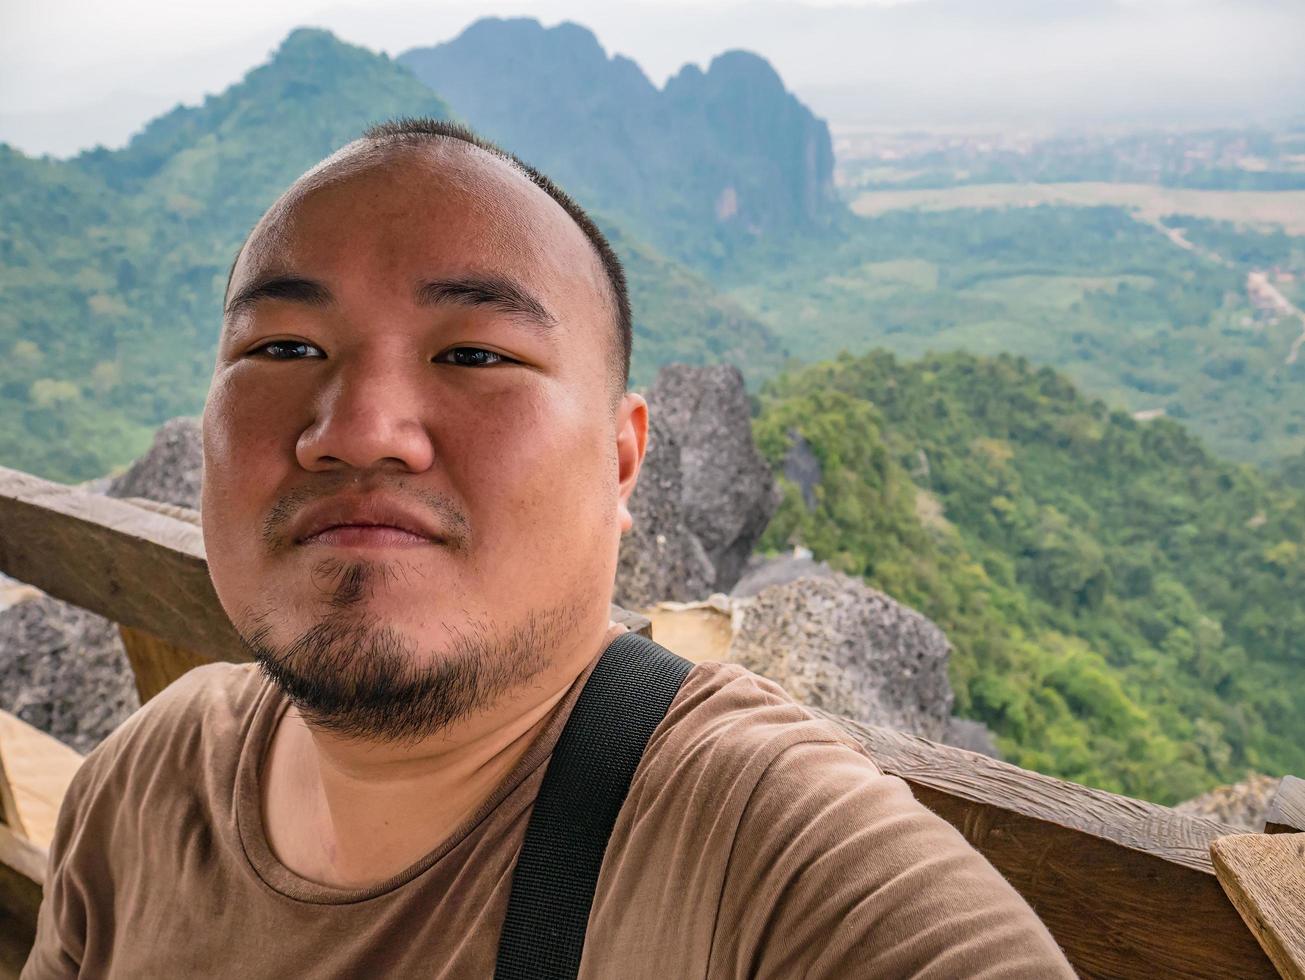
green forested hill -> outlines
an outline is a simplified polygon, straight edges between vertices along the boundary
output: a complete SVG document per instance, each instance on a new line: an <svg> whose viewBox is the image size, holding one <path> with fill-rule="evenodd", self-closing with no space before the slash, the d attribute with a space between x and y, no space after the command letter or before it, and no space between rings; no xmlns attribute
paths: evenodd
<svg viewBox="0 0 1305 980"><path fill-rule="evenodd" d="M880 347L911 358L929 351L962 350L977 354L1013 353L1062 370L1086 391L1121 409L1162 413L1184 422L1222 457L1269 466L1305 452L1305 358L1290 358L1305 325L1298 316L1272 317L1254 309L1245 289L1249 272L1278 265L1305 278L1305 239L1177 216L1165 220L1185 229L1196 249L1185 249L1122 207L1043 206L890 212L842 223L840 239L780 259L770 256L738 261L723 279L733 296L772 328L802 360L817 361L843 350L856 354Z"/></svg>
<svg viewBox="0 0 1305 980"><path fill-rule="evenodd" d="M1298 600L1305 585L1305 496L1249 468L1217 461L1179 425L1163 419L1142 423L1080 394L1062 375L1010 356L931 355L911 363L876 351L783 375L765 388L756 431L763 450L779 470L799 436L809 444L825 474L808 507L800 488L784 479L786 499L766 535L769 547L799 543L935 618L954 642L953 673L960 711L994 727L1010 757L1021 765L1135 795L1171 802L1257 769L1285 773L1305 769L1305 693L1298 680L1305 665L1305 609Z"/></svg>
<svg viewBox="0 0 1305 980"><path fill-rule="evenodd" d="M198 107L177 109L153 121L122 150L90 152L70 161L31 160L6 147L0 153L0 353L0 463L60 479L85 479L125 462L145 447L155 426L171 415L200 409L211 368L226 273L243 236L278 192L308 166L354 136L370 121L393 114L421 112L448 117L449 108L418 81L384 57L341 43L324 31L300 30L292 33L269 63Z"/></svg>
<svg viewBox="0 0 1305 980"><path fill-rule="evenodd" d="M404 115L450 116L453 110L409 71L388 58L341 42L323 30L296 30L266 64L198 107L179 108L153 121L122 150L95 150L68 161L33 159L0 144L0 419L0 463L61 480L90 479L126 462L145 448L154 428L171 415L199 411L211 369L225 276L240 242L259 215L298 174L378 120ZM649 381L660 362L738 359L750 351L754 377L779 365L785 353L774 334L696 274L604 220L627 261L636 305L635 381Z"/></svg>

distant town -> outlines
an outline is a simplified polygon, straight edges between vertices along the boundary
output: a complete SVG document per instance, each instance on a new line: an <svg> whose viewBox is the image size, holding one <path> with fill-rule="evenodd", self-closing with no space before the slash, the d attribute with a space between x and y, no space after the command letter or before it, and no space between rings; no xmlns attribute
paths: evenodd
<svg viewBox="0 0 1305 980"><path fill-rule="evenodd" d="M1146 182L1213 189L1270 190L1305 189L1305 130L1197 130L1057 133L981 130L884 130L870 127L832 124L839 187L846 189L943 186L950 184L1019 181L1065 181L1080 180Z"/></svg>

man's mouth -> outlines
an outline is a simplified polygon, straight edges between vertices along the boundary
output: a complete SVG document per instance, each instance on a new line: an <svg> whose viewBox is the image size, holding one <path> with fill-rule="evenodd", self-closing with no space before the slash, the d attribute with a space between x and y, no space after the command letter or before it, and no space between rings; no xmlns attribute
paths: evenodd
<svg viewBox="0 0 1305 980"><path fill-rule="evenodd" d="M385 524L368 524L350 523L331 526L303 538L299 543L351 548L390 548L422 546L433 543L432 539L397 526Z"/></svg>
<svg viewBox="0 0 1305 980"><path fill-rule="evenodd" d="M294 520L290 529L290 538L295 544L350 548L409 548L444 543L444 537L429 516L396 498L372 494L371 495L329 498L308 506Z"/></svg>

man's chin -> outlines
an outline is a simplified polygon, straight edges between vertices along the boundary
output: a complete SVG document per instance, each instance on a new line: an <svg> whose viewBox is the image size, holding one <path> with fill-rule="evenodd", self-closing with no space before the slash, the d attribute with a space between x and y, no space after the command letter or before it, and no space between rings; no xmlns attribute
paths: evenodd
<svg viewBox="0 0 1305 980"><path fill-rule="evenodd" d="M505 628L493 623L441 624L433 637L425 629L420 641L399 625L367 608L371 604L356 603L334 609L307 625L276 621L268 612L257 617L241 634L264 675L281 689L310 725L341 736L383 742L417 741L490 707L512 692L528 684L552 663L559 645L565 643L579 616L577 606L531 614L525 622Z"/></svg>

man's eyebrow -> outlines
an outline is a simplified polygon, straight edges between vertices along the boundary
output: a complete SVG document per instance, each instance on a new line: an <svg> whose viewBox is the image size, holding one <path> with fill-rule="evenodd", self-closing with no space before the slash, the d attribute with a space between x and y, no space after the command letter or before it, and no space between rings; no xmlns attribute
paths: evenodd
<svg viewBox="0 0 1305 980"><path fill-rule="evenodd" d="M557 320L542 303L517 283L501 276L488 275L426 281L416 289L416 300L421 305L434 305L442 303L451 303L475 307L480 306L493 308L508 314L518 316L544 327L556 327Z"/></svg>
<svg viewBox="0 0 1305 980"><path fill-rule="evenodd" d="M228 318L262 300L275 299L315 306L325 306L333 302L334 298L329 289L322 283L292 274L276 274L256 280L238 291L227 304L224 314Z"/></svg>

